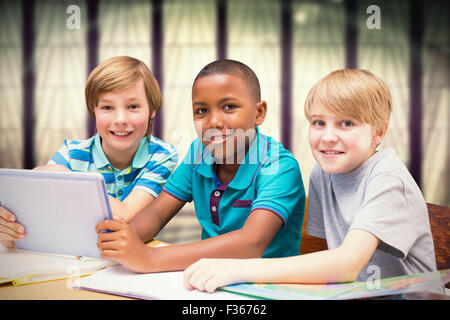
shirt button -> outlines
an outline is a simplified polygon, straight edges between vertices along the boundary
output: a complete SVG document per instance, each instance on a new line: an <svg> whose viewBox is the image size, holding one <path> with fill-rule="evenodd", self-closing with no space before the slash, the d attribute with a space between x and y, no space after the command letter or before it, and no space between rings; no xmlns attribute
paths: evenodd
<svg viewBox="0 0 450 320"><path fill-rule="evenodd" d="M119 197L120 196L123 194L122 190L119 190L118 193Z"/></svg>
<svg viewBox="0 0 450 320"><path fill-rule="evenodd" d="M215 191L214 194L215 197L219 197L221 193L219 192L221 191Z"/></svg>
<svg viewBox="0 0 450 320"><path fill-rule="evenodd" d="M216 212L217 210L216 206L212 206L211 209L212 212Z"/></svg>
<svg viewBox="0 0 450 320"><path fill-rule="evenodd" d="M122 176L118 176L117 180L118 179L120 181L121 181L123 177Z"/></svg>

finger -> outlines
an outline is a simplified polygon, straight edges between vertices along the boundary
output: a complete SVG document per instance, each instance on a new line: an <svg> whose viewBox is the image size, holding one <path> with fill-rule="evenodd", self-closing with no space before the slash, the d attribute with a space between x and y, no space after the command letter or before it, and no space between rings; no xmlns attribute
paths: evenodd
<svg viewBox="0 0 450 320"><path fill-rule="evenodd" d="M0 207L0 217L8 221L14 222L16 218L14 214L13 214L8 210L5 208L1 206Z"/></svg>
<svg viewBox="0 0 450 320"><path fill-rule="evenodd" d="M185 287L190 290L192 290L195 288L191 285L190 281L192 273L192 272L188 274L187 272L186 274L186 268L184 275L183 282Z"/></svg>
<svg viewBox="0 0 450 320"><path fill-rule="evenodd" d="M121 251L125 251L126 245L126 241L116 238L109 238L108 240L98 241L97 242L97 247L100 253L101 252L107 250Z"/></svg>
<svg viewBox="0 0 450 320"><path fill-rule="evenodd" d="M197 261L186 268L184 272L184 281L183 279L184 284L187 288L191 290L195 288L190 284L190 280L193 274L196 270L198 268L199 262L200 261Z"/></svg>
<svg viewBox="0 0 450 320"><path fill-rule="evenodd" d="M184 280L184 284L185 288L189 290L193 290L195 289L188 281Z"/></svg>
<svg viewBox="0 0 450 320"><path fill-rule="evenodd" d="M192 274L197 268L199 263L199 261L197 261L195 262L189 266L184 270L184 274L185 278L189 278Z"/></svg>
<svg viewBox="0 0 450 320"><path fill-rule="evenodd" d="M112 240L114 241L101 242L98 244L98 248L100 252L107 251L107 250L116 251L121 250L119 249L123 248L123 242L119 240Z"/></svg>
<svg viewBox="0 0 450 320"><path fill-rule="evenodd" d="M0 237L5 234L7 234L13 236L17 238L23 238L25 235L25 230L23 226L19 224L15 223L8 222L1 218L0 219Z"/></svg>
<svg viewBox="0 0 450 320"><path fill-rule="evenodd" d="M113 231L117 231L121 230L124 226L124 223L114 220L104 220L97 224L95 229L96 233L100 233L98 232L109 230Z"/></svg>
<svg viewBox="0 0 450 320"><path fill-rule="evenodd" d="M119 234L116 232L100 232L98 235L97 239L97 243L112 241L116 240L119 238Z"/></svg>
<svg viewBox="0 0 450 320"><path fill-rule="evenodd" d="M212 276L204 285L204 288L206 292L210 293L214 292L217 288L222 286L225 284L220 283L217 277L216 276Z"/></svg>
<svg viewBox="0 0 450 320"><path fill-rule="evenodd" d="M96 233L98 233L104 230L107 230L111 220L104 220L100 222L96 225L95 229Z"/></svg>
<svg viewBox="0 0 450 320"><path fill-rule="evenodd" d="M189 290L193 290L194 288L190 283L190 276L191 274L186 273L186 269L183 275L183 283L185 287Z"/></svg>
<svg viewBox="0 0 450 320"><path fill-rule="evenodd" d="M114 260L119 262L121 261L118 261L119 257L118 252L115 250L102 250L104 251L100 251L100 254L101 258L105 259Z"/></svg>
<svg viewBox="0 0 450 320"><path fill-rule="evenodd" d="M116 221L124 223L127 223L127 221L123 218L119 216L113 216L113 219Z"/></svg>
<svg viewBox="0 0 450 320"><path fill-rule="evenodd" d="M196 289L201 291L205 291L205 285L213 276L214 275L209 273L203 272L197 272L194 276L191 281L191 285L193 285ZM198 277L197 275L198 273Z"/></svg>
<svg viewBox="0 0 450 320"><path fill-rule="evenodd" d="M12 242L17 241L22 239L24 237L17 237L13 235L5 233L1 233L0 231L0 241L8 241Z"/></svg>
<svg viewBox="0 0 450 320"><path fill-rule="evenodd" d="M188 281L191 286L199 290L202 290L202 285L201 281L202 277L205 277L205 272L202 267L201 268L202 263L201 261L197 261L196 264L195 268L191 274L190 275Z"/></svg>
<svg viewBox="0 0 450 320"><path fill-rule="evenodd" d="M10 248L15 248L15 245L13 241L6 241L0 240L0 243L4 245L5 247Z"/></svg>

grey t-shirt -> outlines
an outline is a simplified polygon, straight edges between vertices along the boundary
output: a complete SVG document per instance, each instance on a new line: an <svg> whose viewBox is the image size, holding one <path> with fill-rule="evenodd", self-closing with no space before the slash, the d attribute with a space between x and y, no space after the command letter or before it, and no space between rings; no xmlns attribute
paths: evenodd
<svg viewBox="0 0 450 320"><path fill-rule="evenodd" d="M372 280L377 271L381 279L410 274L435 271L436 267L433 241L431 233L427 207L421 192L408 170L396 154L393 148L381 150L377 152L358 168L349 173L330 175L321 170L319 164L314 167L310 180L306 232L311 235L326 239L329 249L340 247L349 229L363 229L373 234L379 239L380 243L369 262L358 275L357 281L366 281L370 276Z"/></svg>

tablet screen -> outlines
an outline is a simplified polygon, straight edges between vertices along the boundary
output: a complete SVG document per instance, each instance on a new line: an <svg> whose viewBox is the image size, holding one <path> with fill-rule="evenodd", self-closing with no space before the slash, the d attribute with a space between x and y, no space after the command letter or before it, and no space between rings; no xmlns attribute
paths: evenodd
<svg viewBox="0 0 450 320"><path fill-rule="evenodd" d="M16 215L16 220L25 227L27 235L24 239L15 242L17 248L27 250L50 253L92 257L96 259L100 257L97 247L97 235L94 227L103 220L112 218L104 180L102 175L98 173L62 172L12 169L0 169L0 200L4 207Z"/></svg>

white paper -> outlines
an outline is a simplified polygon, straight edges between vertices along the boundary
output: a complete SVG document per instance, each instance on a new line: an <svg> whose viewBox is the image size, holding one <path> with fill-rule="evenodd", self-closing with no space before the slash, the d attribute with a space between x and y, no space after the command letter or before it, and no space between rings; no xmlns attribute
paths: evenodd
<svg viewBox="0 0 450 320"><path fill-rule="evenodd" d="M109 267L94 274L80 279L78 288L117 294L145 299L189 300L247 300L252 298L241 295L221 291L217 291L213 293L208 293L195 290L189 290L183 286L183 271L142 274L136 273L121 265Z"/></svg>
<svg viewBox="0 0 450 320"><path fill-rule="evenodd" d="M73 256L58 255L32 252L15 249L6 250L0 251L0 278L16 278L22 276L57 273L60 274L70 274L76 271L81 274L99 269L115 264L115 262L107 260L88 258L84 258L78 259Z"/></svg>

